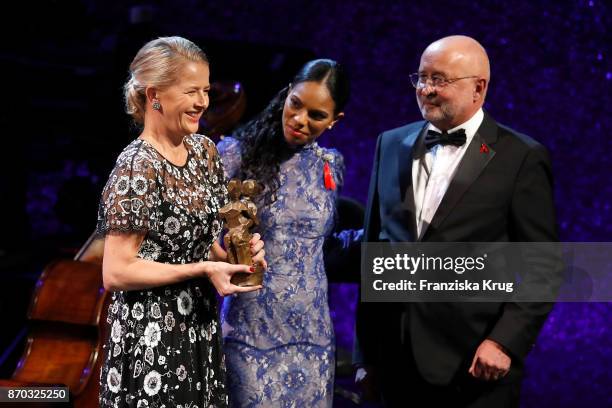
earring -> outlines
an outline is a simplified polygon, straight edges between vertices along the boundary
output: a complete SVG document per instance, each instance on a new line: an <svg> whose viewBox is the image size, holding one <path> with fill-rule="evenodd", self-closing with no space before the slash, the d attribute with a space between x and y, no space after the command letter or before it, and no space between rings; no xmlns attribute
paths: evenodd
<svg viewBox="0 0 612 408"><path fill-rule="evenodd" d="M329 125L328 128L330 130L334 127L331 125Z"/></svg>
<svg viewBox="0 0 612 408"><path fill-rule="evenodd" d="M152 106L153 109L155 110L159 110L161 109L161 105L158 99L153 99Z"/></svg>

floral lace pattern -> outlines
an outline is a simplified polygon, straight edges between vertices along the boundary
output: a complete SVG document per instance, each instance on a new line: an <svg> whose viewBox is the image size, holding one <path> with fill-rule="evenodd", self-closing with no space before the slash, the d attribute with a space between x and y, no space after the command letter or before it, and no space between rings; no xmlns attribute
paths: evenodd
<svg viewBox="0 0 612 408"><path fill-rule="evenodd" d="M339 152L312 144L301 149L280 166L280 186L276 194L277 200L267 206L258 200L260 224L256 231L261 234L266 246L266 258L269 266L264 275L263 290L231 296L225 299L222 313L230 399L230 405L240 407L330 407L332 403L335 359L334 335L327 298L327 280L324 268L322 247L325 238L333 229L337 191L325 189L323 168L325 161L329 162L336 184L342 186L344 168L343 159ZM240 166L240 146L238 140L227 137L218 146L228 178L237 174Z"/></svg>
<svg viewBox="0 0 612 408"><path fill-rule="evenodd" d="M225 365L222 351L214 288L207 279L195 279L176 284L144 290L114 292L107 319L111 329L110 337L104 346L105 358L100 380L100 407L208 408L228 406L225 385ZM197 262L207 259L211 245L218 237L222 228L218 213L219 208L227 203L227 194L221 162L213 142L204 136L192 135L183 139L189 153L184 166L176 166L168 161L147 142L136 138L120 155L102 194L98 219L97 233L141 232L146 234L138 253L139 258L170 264Z"/></svg>

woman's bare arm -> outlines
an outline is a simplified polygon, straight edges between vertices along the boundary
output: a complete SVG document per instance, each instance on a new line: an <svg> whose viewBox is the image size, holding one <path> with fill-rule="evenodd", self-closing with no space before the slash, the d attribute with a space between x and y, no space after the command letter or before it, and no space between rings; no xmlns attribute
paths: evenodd
<svg viewBox="0 0 612 408"><path fill-rule="evenodd" d="M239 292L246 292L259 289L261 287L240 287L230 283L231 276L237 272L251 272L251 267L244 265L234 265L223 262L208 261L185 264L167 264L138 258L137 254L145 235L136 233L129 234L121 233L108 233L105 240L103 264L103 276L104 286L107 290L114 291L140 290L155 287L163 286L199 277L208 277L221 296Z"/></svg>

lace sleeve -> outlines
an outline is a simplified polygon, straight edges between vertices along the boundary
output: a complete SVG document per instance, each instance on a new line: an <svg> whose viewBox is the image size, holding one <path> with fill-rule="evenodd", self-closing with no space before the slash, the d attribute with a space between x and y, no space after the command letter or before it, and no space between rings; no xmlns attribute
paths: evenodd
<svg viewBox="0 0 612 408"><path fill-rule="evenodd" d="M157 183L156 171L153 163L154 159L146 155L138 145L125 150L119 157L116 164L102 193L98 214L97 233L103 235L111 231L127 232L157 230L157 216L156 209L160 203L159 189Z"/></svg>

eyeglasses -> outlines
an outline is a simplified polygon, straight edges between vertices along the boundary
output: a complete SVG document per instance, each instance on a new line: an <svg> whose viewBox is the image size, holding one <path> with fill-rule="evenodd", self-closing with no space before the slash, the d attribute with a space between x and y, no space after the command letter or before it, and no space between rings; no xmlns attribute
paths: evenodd
<svg viewBox="0 0 612 408"><path fill-rule="evenodd" d="M470 76L455 78L447 79L442 76L438 75L434 75L430 77L426 75L418 73L413 73L409 75L412 84L416 89L425 88L430 81L432 87L437 88L443 88L452 83L459 80L471 78L480 78L477 76Z"/></svg>

